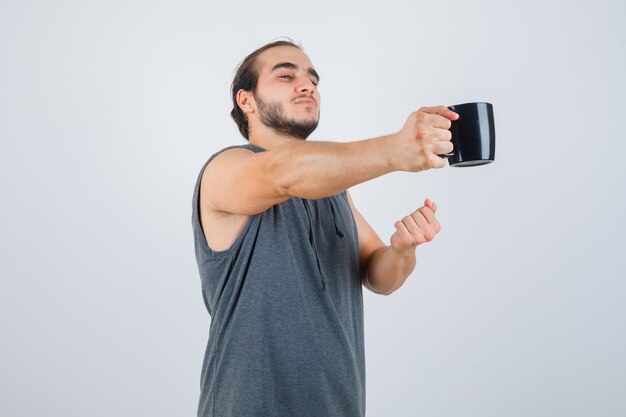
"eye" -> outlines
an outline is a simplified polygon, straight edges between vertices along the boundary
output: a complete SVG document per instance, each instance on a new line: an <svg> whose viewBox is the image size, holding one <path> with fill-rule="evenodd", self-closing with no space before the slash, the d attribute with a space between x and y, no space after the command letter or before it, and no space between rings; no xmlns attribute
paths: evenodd
<svg viewBox="0 0 626 417"><path fill-rule="evenodd" d="M290 79L294 78L290 75L282 75L278 77L281 78L288 77Z"/></svg>

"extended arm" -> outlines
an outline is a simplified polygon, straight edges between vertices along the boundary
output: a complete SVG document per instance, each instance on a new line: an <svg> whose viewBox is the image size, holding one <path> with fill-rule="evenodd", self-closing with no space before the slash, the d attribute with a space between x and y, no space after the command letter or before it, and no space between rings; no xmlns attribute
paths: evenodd
<svg viewBox="0 0 626 417"><path fill-rule="evenodd" d="M265 152L255 153L242 149L232 149L219 154L205 171L203 178L203 188L210 191L205 198L212 210L238 214L256 214L291 197L310 199L319 199L338 194L351 187L394 171L416 172L445 166L445 160L437 155L452 151L450 124L450 119L458 117L455 113L442 106L425 108L411 114L400 131L394 134L352 142L301 141L291 142Z"/></svg>

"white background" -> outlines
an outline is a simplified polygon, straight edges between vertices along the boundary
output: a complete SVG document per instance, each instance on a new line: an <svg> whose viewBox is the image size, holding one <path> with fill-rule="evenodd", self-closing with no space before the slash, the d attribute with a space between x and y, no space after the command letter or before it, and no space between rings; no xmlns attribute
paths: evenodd
<svg viewBox="0 0 626 417"><path fill-rule="evenodd" d="M230 118L230 84L237 64L255 48L285 35L302 44L321 76L322 114L320 126L309 140L353 141L396 132L418 107L484 101L493 103L497 138L496 163L472 168L446 168L419 173L396 172L351 188L355 204L387 245L395 223L430 198L437 203L442 230L433 241L417 248L417 268L399 290L387 298L366 291L367 416L479 416L626 416L626 315L624 189L626 61L626 3L619 1L527 1L514 3L477 1L293 2L234 2L230 5L196 1L0 1L0 222L0 416L195 416L200 372L210 319L203 305L191 231L191 197L199 170L212 153L229 145L246 143Z"/></svg>

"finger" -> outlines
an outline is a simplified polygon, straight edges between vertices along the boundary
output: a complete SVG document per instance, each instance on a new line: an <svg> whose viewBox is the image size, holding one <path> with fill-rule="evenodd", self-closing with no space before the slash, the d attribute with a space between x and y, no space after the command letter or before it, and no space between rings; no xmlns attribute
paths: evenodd
<svg viewBox="0 0 626 417"><path fill-rule="evenodd" d="M428 199L424 200L424 205L430 207L430 208L433 212L433 213L437 211L437 206L434 201L430 200L432 199L426 198Z"/></svg>
<svg viewBox="0 0 626 417"><path fill-rule="evenodd" d="M417 222L421 228L421 232L426 241L431 241L435 236L441 229L439 223L434 215L430 209L426 207L422 207L415 212L412 216L417 220ZM417 216L421 214L421 218Z"/></svg>
<svg viewBox="0 0 626 417"><path fill-rule="evenodd" d="M435 215L436 209L436 204L428 199L430 210L422 210L423 208L419 209L426 218L430 226L434 232L436 234L440 232L441 228L440 224Z"/></svg>
<svg viewBox="0 0 626 417"><path fill-rule="evenodd" d="M432 143L432 152L438 155L446 154L454 151L454 146L452 142L448 141L437 140Z"/></svg>
<svg viewBox="0 0 626 417"><path fill-rule="evenodd" d="M418 209L417 212L422 214L428 224L429 225L434 226L437 221L436 217L433 211L430 207L426 206L425 206Z"/></svg>
<svg viewBox="0 0 626 417"><path fill-rule="evenodd" d="M430 114L438 114L446 118L451 120L455 120L458 119L459 115L446 107L447 106L433 106L431 107L422 107L417 111L423 111Z"/></svg>
<svg viewBox="0 0 626 417"><path fill-rule="evenodd" d="M411 233L407 228L406 224L401 220L397 221L394 225L397 231L398 231L401 238L409 240L413 240L412 234Z"/></svg>
<svg viewBox="0 0 626 417"><path fill-rule="evenodd" d="M404 217L401 221L409 236L404 238L409 239L414 243L418 244L422 243L424 239L423 238L423 234L421 230L413 218L409 214L409 216Z"/></svg>
<svg viewBox="0 0 626 417"><path fill-rule="evenodd" d="M441 128L433 128L432 131L437 140L444 141L451 141L452 137L452 132L449 130Z"/></svg>
<svg viewBox="0 0 626 417"><path fill-rule="evenodd" d="M405 222L405 223L419 244L425 241L430 241L434 238L435 232L435 228L429 225L426 219L420 211L417 211L406 217L408 217Z"/></svg>
<svg viewBox="0 0 626 417"><path fill-rule="evenodd" d="M439 114L431 114L430 116L431 124L433 127L448 130L451 128L452 123L450 119Z"/></svg>
<svg viewBox="0 0 626 417"><path fill-rule="evenodd" d="M444 168L446 165L446 160L434 153L428 158L431 167L434 168Z"/></svg>
<svg viewBox="0 0 626 417"><path fill-rule="evenodd" d="M437 207L435 203L431 200L430 199L426 199L425 201L425 205L429 206L433 212L433 213L436 212L436 207Z"/></svg>
<svg viewBox="0 0 626 417"><path fill-rule="evenodd" d="M402 220L411 234L417 238L421 238L424 233L424 229L428 227L426 219L424 218L422 214L417 211L404 217Z"/></svg>
<svg viewBox="0 0 626 417"><path fill-rule="evenodd" d="M425 208L423 207L408 215L411 219L412 218L420 230L424 231L429 228L429 224L428 220L422 212L421 210ZM431 210L427 208L426 208L426 210Z"/></svg>

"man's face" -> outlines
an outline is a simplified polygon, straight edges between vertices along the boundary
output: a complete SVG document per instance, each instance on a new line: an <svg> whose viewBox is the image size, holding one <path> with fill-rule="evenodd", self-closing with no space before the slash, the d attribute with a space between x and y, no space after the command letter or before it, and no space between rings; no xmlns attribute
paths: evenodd
<svg viewBox="0 0 626 417"><path fill-rule="evenodd" d="M320 112L320 97L317 87L319 78L306 54L294 47L286 46L272 48L262 53L258 59L260 69L257 89L253 94L259 119L264 124L279 133L295 137L304 140L315 130L319 122Z"/></svg>

